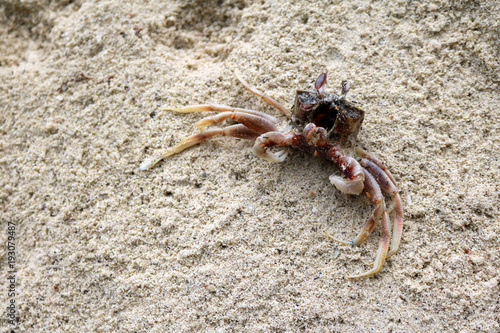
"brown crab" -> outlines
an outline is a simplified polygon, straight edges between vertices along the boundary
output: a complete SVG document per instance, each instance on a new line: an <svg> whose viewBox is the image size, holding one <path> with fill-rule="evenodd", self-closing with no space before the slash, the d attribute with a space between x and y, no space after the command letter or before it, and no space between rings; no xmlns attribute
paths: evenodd
<svg viewBox="0 0 500 333"><path fill-rule="evenodd" d="M214 136L228 136L244 139L255 140L253 150L255 154L270 162L284 162L288 151L282 150L273 152L268 149L277 146L290 146L334 162L340 169L343 176L331 175L329 179L339 190L347 194L359 195L363 191L375 207L373 212L355 239L349 242L339 240L325 232L328 237L345 245L360 245L372 231L377 221L381 221L381 237L377 254L372 269L364 273L347 277L352 278L366 277L380 271L386 259L398 250L402 234L403 218L401 201L394 178L380 160L356 146L356 138L364 118L364 111L354 106L345 99L350 87L349 81L342 81L340 96L324 91L327 79L327 73L322 73L315 82L313 91L297 91L292 113L276 101L248 84L236 70L235 75L242 84L253 93L276 108L288 118L292 119L292 124L287 126L280 120L267 114L257 111L220 105L197 105L180 108L163 107L159 109L183 113L213 111L219 113L196 122L201 131L185 139L154 160L147 160L139 167L143 170L149 169L163 159ZM388 211L382 192L389 195L393 202L394 219L391 246L389 251ZM205 129L208 125L220 123L227 119L235 120L237 124L221 128Z"/></svg>

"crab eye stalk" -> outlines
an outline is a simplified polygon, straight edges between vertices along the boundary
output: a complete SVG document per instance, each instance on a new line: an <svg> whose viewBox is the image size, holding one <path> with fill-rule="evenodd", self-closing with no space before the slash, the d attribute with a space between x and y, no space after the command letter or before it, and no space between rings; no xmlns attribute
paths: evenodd
<svg viewBox="0 0 500 333"><path fill-rule="evenodd" d="M305 122L310 122L313 111L317 108L318 104L318 99L316 95L307 91L297 91L295 102L292 111L294 118L300 121Z"/></svg>
<svg viewBox="0 0 500 333"><path fill-rule="evenodd" d="M325 73L320 74L316 81L315 82L315 88L318 94L319 95L321 96L323 94L324 90L327 80L327 72L323 72Z"/></svg>
<svg viewBox="0 0 500 333"><path fill-rule="evenodd" d="M341 84L341 94L340 99L344 99L346 96L351 87L351 82L347 80L343 80Z"/></svg>

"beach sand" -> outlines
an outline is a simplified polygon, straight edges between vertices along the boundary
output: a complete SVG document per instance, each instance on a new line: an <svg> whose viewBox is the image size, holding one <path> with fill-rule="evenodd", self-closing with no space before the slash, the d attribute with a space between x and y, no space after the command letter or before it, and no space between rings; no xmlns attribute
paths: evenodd
<svg viewBox="0 0 500 333"><path fill-rule="evenodd" d="M422 332L499 332L500 328L500 126L499 61L500 9L496 1L375 2L355 1L146 1L18 1L0 1L0 268L1 332L194 332ZM350 280L345 276L369 270L378 249L380 226L359 248L333 243L324 231L346 240L353 239L373 210L366 196L347 196L330 184L328 176L339 172L335 165L294 150L284 163L272 164L253 155L249 141L217 137L165 160L149 171L139 171L140 164L197 131L194 123L204 115L156 111L157 107L213 103L260 110L284 119L283 115L246 90L233 75L237 68L247 81L290 108L297 89L312 89L312 82L321 72L329 71L328 91L338 93L343 79L353 82L348 99L367 112L357 143L384 161L397 181L404 207L404 226L401 247L374 277Z"/></svg>

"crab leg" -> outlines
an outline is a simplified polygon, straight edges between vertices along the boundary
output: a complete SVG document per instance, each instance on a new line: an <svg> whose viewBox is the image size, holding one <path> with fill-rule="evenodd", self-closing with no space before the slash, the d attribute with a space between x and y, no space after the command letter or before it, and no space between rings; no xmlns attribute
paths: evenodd
<svg viewBox="0 0 500 333"><path fill-rule="evenodd" d="M357 278L364 277L378 273L381 270L386 258L389 245L388 222L388 215L386 211L383 212L382 219L381 238L379 244L379 248L377 252L377 255L374 261L373 265L374 267L370 270L364 273L352 276L347 276L347 278Z"/></svg>
<svg viewBox="0 0 500 333"><path fill-rule="evenodd" d="M385 205L385 201L380 188L375 178L367 171L363 169L365 177L364 187L364 191L375 206L373 213L363 227L361 231L353 241L347 242L337 239L325 232L328 237L336 241L346 245L358 245L362 243L374 228L376 221L381 218L382 224L381 238L376 258L374 262L374 268L369 271L359 275L352 276L348 276L348 278L357 278L374 274L381 270L383 264L386 258L389 244L388 223L388 217Z"/></svg>
<svg viewBox="0 0 500 333"><path fill-rule="evenodd" d="M229 111L220 113L215 116L205 118L197 122L196 124L200 129L208 125L219 123L225 120L230 118L242 124L260 134L273 131L279 131L275 123L259 115L244 112L236 111Z"/></svg>
<svg viewBox="0 0 500 333"><path fill-rule="evenodd" d="M387 258L393 254L398 250L402 236L403 218L401 202L398 190L394 183L390 178L388 174L376 164L369 160L365 159L361 159L360 164L371 174L372 174L376 181L379 185L382 190L390 195L394 203L395 220L393 226L393 232L390 252L388 253Z"/></svg>
<svg viewBox="0 0 500 333"><path fill-rule="evenodd" d="M273 106L277 109L287 117L290 118L291 114L289 110L273 99L260 91L256 88L245 81L242 77L238 70L235 70L234 74L241 84L246 87L249 91L258 96L263 100Z"/></svg>
<svg viewBox="0 0 500 333"><path fill-rule="evenodd" d="M375 207L375 208L372 214L364 225L359 233L354 240L347 242L340 240L325 232L328 237L332 239L345 245L353 245L358 246L364 241L374 228L375 224L380 218L386 209L385 208L385 201L380 188L375 179L370 173L363 169L365 177L364 186L364 190L368 197Z"/></svg>
<svg viewBox="0 0 500 333"><path fill-rule="evenodd" d="M209 138L217 135L234 137L244 139L255 139L260 134L242 124L237 124L220 129L213 129L200 132L189 137L183 140L158 157L152 160L148 159L143 162L140 167L141 170L148 170L162 160L168 157L178 153Z"/></svg>
<svg viewBox="0 0 500 333"><path fill-rule="evenodd" d="M382 169L387 175L390 178L395 186L396 182L392 175L382 162L377 158L362 149L356 146L355 150L358 155L362 158L369 160L374 163Z"/></svg>
<svg viewBox="0 0 500 333"><path fill-rule="evenodd" d="M158 110L167 111L171 111L179 113L207 112L213 111L220 112L224 112L228 111L244 113L252 114L268 120L276 124L280 124L280 120L272 116L265 113L248 109L238 108L231 107L223 105L217 105L206 104L202 105L195 105L178 108L174 108L165 106L158 108Z"/></svg>
<svg viewBox="0 0 500 333"><path fill-rule="evenodd" d="M393 199L394 203L395 219L393 229L393 236L391 244L391 248L387 256L388 257L392 256L399 249L400 243L402 237L403 225L403 217L401 201L399 193L395 192Z"/></svg>

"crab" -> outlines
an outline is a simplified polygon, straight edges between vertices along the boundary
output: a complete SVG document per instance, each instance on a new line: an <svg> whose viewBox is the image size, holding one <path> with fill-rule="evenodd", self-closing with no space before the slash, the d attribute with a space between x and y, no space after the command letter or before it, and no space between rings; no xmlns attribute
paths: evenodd
<svg viewBox="0 0 500 333"><path fill-rule="evenodd" d="M394 177L380 160L356 145L356 139L364 118L365 112L345 99L351 84L347 81L342 81L340 95L326 92L327 72L321 73L314 83L314 90L310 91L297 90L294 104L291 111L244 80L239 72L235 70L235 75L241 84L254 94L277 109L290 120L289 125L275 117L265 113L248 109L231 107L222 105L195 105L178 108L162 107L159 110L181 113L202 112L216 112L217 114L200 120L196 124L201 131L183 140L155 159L146 159L140 167L143 171L150 169L160 161L214 136L225 136L250 140L254 140L253 152L258 156L270 162L283 162L287 156L288 150L279 147L292 147L335 163L340 169L342 175L330 175L329 180L341 192L351 195L358 195L364 192L374 206L374 210L356 237L351 241L342 241L325 232L326 236L342 244L358 246L364 241L374 228L377 222L381 220L381 235L377 254L372 269L360 274L348 276L348 278L359 278L376 274L381 270L385 260L398 250L402 236L403 216L401 200ZM231 118L236 124L220 128L206 128L211 125L218 124ZM389 215L392 211L394 216L392 236L391 241L389 227ZM389 210L386 206L384 193L391 197L392 205Z"/></svg>

